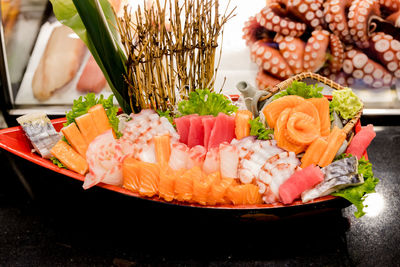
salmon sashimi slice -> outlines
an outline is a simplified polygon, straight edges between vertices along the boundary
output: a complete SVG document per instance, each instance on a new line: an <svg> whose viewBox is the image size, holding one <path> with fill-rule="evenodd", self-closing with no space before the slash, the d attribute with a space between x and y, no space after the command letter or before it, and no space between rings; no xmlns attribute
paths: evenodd
<svg viewBox="0 0 400 267"><path fill-rule="evenodd" d="M327 98L324 97L320 98L311 98L306 100L310 102L317 108L320 120L320 128L321 136L328 136L330 133L330 129L331 125L329 107L329 101Z"/></svg>
<svg viewBox="0 0 400 267"><path fill-rule="evenodd" d="M288 135L287 137L289 142L299 145L307 145L314 141L314 140L320 136L319 121L318 123L318 127L315 126L315 119L308 115L302 112L294 112L295 107L292 114L287 122L287 131ZM318 117L318 113L316 116Z"/></svg>
<svg viewBox="0 0 400 267"><path fill-rule="evenodd" d="M235 121L235 131L236 139L240 140L241 139L250 135L250 127L249 120L251 120L253 116L252 112L248 110L239 110L236 112Z"/></svg>
<svg viewBox="0 0 400 267"><path fill-rule="evenodd" d="M157 194L158 194L158 189L160 174L160 168L157 164L138 161L139 162L140 174L140 182L139 193L144 196L151 197Z"/></svg>
<svg viewBox="0 0 400 267"><path fill-rule="evenodd" d="M212 205L229 203L225 197L226 189L234 183L236 183L234 179L230 178L222 178L219 180L217 180L212 184L208 200L208 204Z"/></svg>
<svg viewBox="0 0 400 267"><path fill-rule="evenodd" d="M241 185L233 184L227 188L226 193L226 198L234 205L241 205L246 204L246 190L245 185Z"/></svg>
<svg viewBox="0 0 400 267"><path fill-rule="evenodd" d="M186 170L182 169L177 171L172 170L169 166L161 165L160 177L159 184L159 196L165 200L168 201L172 201L175 197L175 181L181 176L182 176L185 171Z"/></svg>
<svg viewBox="0 0 400 267"><path fill-rule="evenodd" d="M153 139L155 145L155 149L156 161L160 164L167 164L169 161L170 156L171 152L170 140L170 136L168 134L166 135L158 136L154 136Z"/></svg>
<svg viewBox="0 0 400 267"><path fill-rule="evenodd" d="M304 102L305 102L304 98L294 95L288 95L290 96L285 96L280 98L273 101L269 104L263 109L263 113L266 119L268 126L272 128L275 128L275 124L278 118L284 109L289 108L293 108Z"/></svg>
<svg viewBox="0 0 400 267"><path fill-rule="evenodd" d="M50 152L55 157L63 163L67 168L72 170L82 175L84 175L88 170L88 164L84 158L70 146L65 142L63 140L59 140L53 147Z"/></svg>
<svg viewBox="0 0 400 267"><path fill-rule="evenodd" d="M244 185L246 194L245 197L245 203L248 204L252 205L257 204L261 204L262 202L262 196L259 192L259 187L253 184L246 184Z"/></svg>
<svg viewBox="0 0 400 267"><path fill-rule="evenodd" d="M296 153L294 154L298 154L302 152L306 149L307 146L305 145L301 145L295 144L289 141L288 138L288 134L287 129L283 129L282 131L282 135L283 137L278 141L277 142L278 147L279 147L287 151L290 151Z"/></svg>
<svg viewBox="0 0 400 267"><path fill-rule="evenodd" d="M98 133L99 134L101 134L112 128L108 118L105 110L102 104L97 104L89 109L88 112L89 113L91 114Z"/></svg>
<svg viewBox="0 0 400 267"><path fill-rule="evenodd" d="M74 150L78 152L83 158L86 158L86 152L88 148L88 144L85 140L75 123L71 123L71 124L61 129L61 131L67 140Z"/></svg>
<svg viewBox="0 0 400 267"><path fill-rule="evenodd" d="M290 115L291 115L293 109L291 108L286 108L286 109L282 111L277 120L274 132L274 136L278 146L279 147L288 151L292 151L296 153L297 154L303 151L304 151L305 147L304 145L298 145L290 142L287 138L288 135L286 126Z"/></svg>
<svg viewBox="0 0 400 267"><path fill-rule="evenodd" d="M214 181L214 177L213 177L209 175L205 176L195 177L193 180L193 193L192 200L202 205L206 205L207 203L209 193L211 189L211 186Z"/></svg>
<svg viewBox="0 0 400 267"><path fill-rule="evenodd" d="M140 186L140 165L139 161L135 159L130 157L126 157L123 162L122 166L123 180L123 187L131 191L135 192L139 192Z"/></svg>
<svg viewBox="0 0 400 267"><path fill-rule="evenodd" d="M188 170L181 176L176 179L175 184L175 196L176 200L181 201L191 201L193 196L193 181L196 177L200 177L204 176L199 166L196 166Z"/></svg>
<svg viewBox="0 0 400 267"><path fill-rule="evenodd" d="M339 129L336 125L328 138L328 143L327 147L319 161L318 165L321 167L325 167L330 164L333 160L337 152L342 145L347 136L343 129Z"/></svg>
<svg viewBox="0 0 400 267"><path fill-rule="evenodd" d="M304 102L300 104L293 108L293 113L301 112L302 113L309 115L314 121L313 126L318 129L318 133L320 130L320 123L319 114L317 108L311 103L307 101L304 101Z"/></svg>
<svg viewBox="0 0 400 267"><path fill-rule="evenodd" d="M304 155L301 160L302 164L301 163L301 168L305 168L313 164L317 165L319 161L319 160L322 156L327 148L328 144L328 143L324 138L320 137L316 139L315 139L307 149Z"/></svg>

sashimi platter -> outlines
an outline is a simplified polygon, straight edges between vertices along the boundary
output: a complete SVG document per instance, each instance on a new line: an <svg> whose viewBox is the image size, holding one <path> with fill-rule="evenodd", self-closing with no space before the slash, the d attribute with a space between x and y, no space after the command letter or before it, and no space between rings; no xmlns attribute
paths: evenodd
<svg viewBox="0 0 400 267"><path fill-rule="evenodd" d="M218 41L224 25L234 14L235 8L226 7L221 11L217 0L193 1L148 1L134 12L126 5L121 15L117 15L110 3L105 0L80 1L51 0L55 14L60 22L72 28L85 43L104 74L114 94L107 98L97 97L92 93L75 100L71 110L66 113L66 118L50 121L45 113L30 113L16 119L21 126L2 130L0 134L0 146L41 165L82 181L84 190L99 186L132 196L180 205L210 208L249 209L266 209L296 206L342 198L357 206L356 217L364 215L363 204L366 194L374 192L378 180L374 175L365 150L376 135L372 125L361 126L360 119L364 105L353 91L315 73L303 72L271 87L258 89L251 86L251 81L237 81L237 88L242 94L235 97L223 94L214 84L218 66ZM321 83L333 89L331 93L323 95ZM252 53L263 54L264 47L252 47ZM18 146L21 152L12 141L17 139L25 144ZM120 106L114 106L113 96Z"/></svg>

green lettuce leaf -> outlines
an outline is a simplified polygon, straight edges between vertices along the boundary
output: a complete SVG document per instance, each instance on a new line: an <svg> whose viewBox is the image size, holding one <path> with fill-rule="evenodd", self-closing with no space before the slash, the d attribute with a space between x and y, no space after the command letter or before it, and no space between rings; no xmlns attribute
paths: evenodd
<svg viewBox="0 0 400 267"><path fill-rule="evenodd" d="M330 109L333 110L344 119L350 119L354 117L360 110L363 106L363 105L360 99L354 93L350 88L347 88L343 90L334 90L332 94L332 100L330 104Z"/></svg>
<svg viewBox="0 0 400 267"><path fill-rule="evenodd" d="M75 100L74 99L73 105L71 110L66 113L67 122L63 124L66 126L74 122L76 118L87 113L89 109L95 105L102 104L105 110L108 117L110 123L118 138L122 135L118 130L119 119L117 118L118 107L114 106L113 101L113 94L106 98L102 95L97 99L94 93L89 93L83 98L82 96Z"/></svg>
<svg viewBox="0 0 400 267"><path fill-rule="evenodd" d="M124 74L126 74L126 67L125 63L127 59L120 43L116 25L117 25L115 16L111 6L108 0L50 0L53 6L54 14L61 23L71 28L81 39L87 46L103 73L118 102L125 113L130 114L131 110L127 86L124 80Z"/></svg>
<svg viewBox="0 0 400 267"><path fill-rule="evenodd" d="M60 168L69 169L55 157L51 157L50 159L52 162L54 164Z"/></svg>
<svg viewBox="0 0 400 267"><path fill-rule="evenodd" d="M189 94L189 99L179 102L178 107L179 115L182 116L191 114L206 115L210 115L217 116L221 112L230 115L238 109L230 100L226 98L223 94L219 94L206 89L204 90L198 89Z"/></svg>
<svg viewBox="0 0 400 267"><path fill-rule="evenodd" d="M259 121L260 118L258 116L257 118L250 120L249 119L250 129L250 134L251 136L255 136L258 138L256 139L264 140L268 140L272 139L274 131L272 130L274 129L266 129L262 122Z"/></svg>
<svg viewBox="0 0 400 267"><path fill-rule="evenodd" d="M322 98L323 96L321 92L322 92L323 88L318 86L316 85L318 84L311 85L307 85L307 84L303 82L293 81L293 82L286 90L274 95L273 100L277 99L284 96L291 95L297 95L302 97L306 99L311 98Z"/></svg>
<svg viewBox="0 0 400 267"><path fill-rule="evenodd" d="M360 185L352 187L345 188L333 193L331 195L342 197L346 199L354 205L356 206L357 210L354 214L357 219L361 217L366 214L363 210L364 206L364 201L367 194L375 192L375 188L379 181L379 179L374 176L372 169L372 164L363 157L359 160L358 173L363 175L364 179L364 183ZM349 154L342 154L337 158L340 159L352 156Z"/></svg>

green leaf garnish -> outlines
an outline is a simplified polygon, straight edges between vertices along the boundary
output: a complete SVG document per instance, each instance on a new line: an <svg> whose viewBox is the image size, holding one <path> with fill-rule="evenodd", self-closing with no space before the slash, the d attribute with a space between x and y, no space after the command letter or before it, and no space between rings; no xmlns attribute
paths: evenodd
<svg viewBox="0 0 400 267"><path fill-rule="evenodd" d="M192 114L205 115L210 115L217 116L221 112L230 115L238 109L230 100L226 98L223 94L219 94L211 91L207 89L204 90L198 89L189 94L189 99L182 101L178 104L178 110L181 116Z"/></svg>
<svg viewBox="0 0 400 267"><path fill-rule="evenodd" d="M122 134L118 130L119 119L117 118L118 107L114 106L113 101L113 95L110 95L107 99L102 95L97 99L94 93L89 93L83 98L81 95L78 99L74 100L72 108L69 112L66 113L67 122L63 126L67 126L75 121L76 118L87 113L89 109L97 104L102 104L105 110L110 123L118 139Z"/></svg>
<svg viewBox="0 0 400 267"><path fill-rule="evenodd" d="M342 197L346 199L354 205L356 206L357 210L354 214L356 218L359 218L366 214L363 210L364 206L363 203L366 197L366 194L373 193L375 192L375 188L379 181L379 179L374 176L372 169L372 164L363 157L358 161L358 173L363 175L364 183L360 185L352 187L345 188L331 194L334 196L338 196ZM351 154L346 154L344 153L337 158L340 159L348 157L351 157Z"/></svg>
<svg viewBox="0 0 400 267"><path fill-rule="evenodd" d="M50 158L50 159L52 162L54 164L60 168L68 169L64 164L60 162L57 158L53 156L53 157Z"/></svg>
<svg viewBox="0 0 400 267"><path fill-rule="evenodd" d="M166 117L170 123L174 126L173 121L172 114L171 116L171 111L169 110L165 111L159 110L157 110L158 115L161 117Z"/></svg>
<svg viewBox="0 0 400 267"><path fill-rule="evenodd" d="M345 88L347 89L339 90L334 90L332 94L332 100L330 103L330 111L333 110L342 118L345 119L350 119L354 117L361 109L364 106L358 96L354 94L354 92L349 88Z"/></svg>
<svg viewBox="0 0 400 267"><path fill-rule="evenodd" d="M321 92L322 92L323 88L318 86L317 84L311 85L307 85L307 84L303 82L293 81L292 83L286 90L274 95L273 100L277 99L284 96L291 95L297 95L302 97L306 99L311 98L322 98L323 96Z"/></svg>
<svg viewBox="0 0 400 267"><path fill-rule="evenodd" d="M256 139L264 140L268 140L272 139L274 131L272 130L274 129L266 129L262 122L259 121L260 118L258 116L257 118L250 120L249 119L250 129L250 134L251 136L255 136L258 138Z"/></svg>

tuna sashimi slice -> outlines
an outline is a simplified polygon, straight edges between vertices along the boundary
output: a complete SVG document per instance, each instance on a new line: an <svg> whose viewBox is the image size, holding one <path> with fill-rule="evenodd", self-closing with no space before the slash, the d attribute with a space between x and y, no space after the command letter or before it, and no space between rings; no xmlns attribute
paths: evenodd
<svg viewBox="0 0 400 267"><path fill-rule="evenodd" d="M284 204L288 204L292 203L295 199L299 198L302 192L311 188L323 181L324 175L319 167L314 165L310 165L302 170L295 171L279 188L279 195L281 200Z"/></svg>
<svg viewBox="0 0 400 267"><path fill-rule="evenodd" d="M210 136L213 128L215 124L216 118L217 117L211 116L202 116L202 120L204 131L204 146L207 150Z"/></svg>
<svg viewBox="0 0 400 267"><path fill-rule="evenodd" d="M202 120L202 116L194 116L190 117L190 125L188 137L188 147L191 148L198 145L203 146L204 146L204 129Z"/></svg>
<svg viewBox="0 0 400 267"><path fill-rule="evenodd" d="M194 116L199 116L196 114L191 114L193 115L182 116L184 117L175 118L174 120L178 133L180 136L180 142L185 144L188 145L188 139L190 127L190 118Z"/></svg>
<svg viewBox="0 0 400 267"><path fill-rule="evenodd" d="M216 118L215 124L211 132L208 144L208 148L218 147L220 143L226 142L230 143L235 137L235 119L233 116L229 116L223 113L219 113L217 117Z"/></svg>
<svg viewBox="0 0 400 267"><path fill-rule="evenodd" d="M376 134L371 123L368 126L362 127L360 131L354 136L347 149L346 152L347 153L357 157L357 159L360 159L373 139L375 138Z"/></svg>

